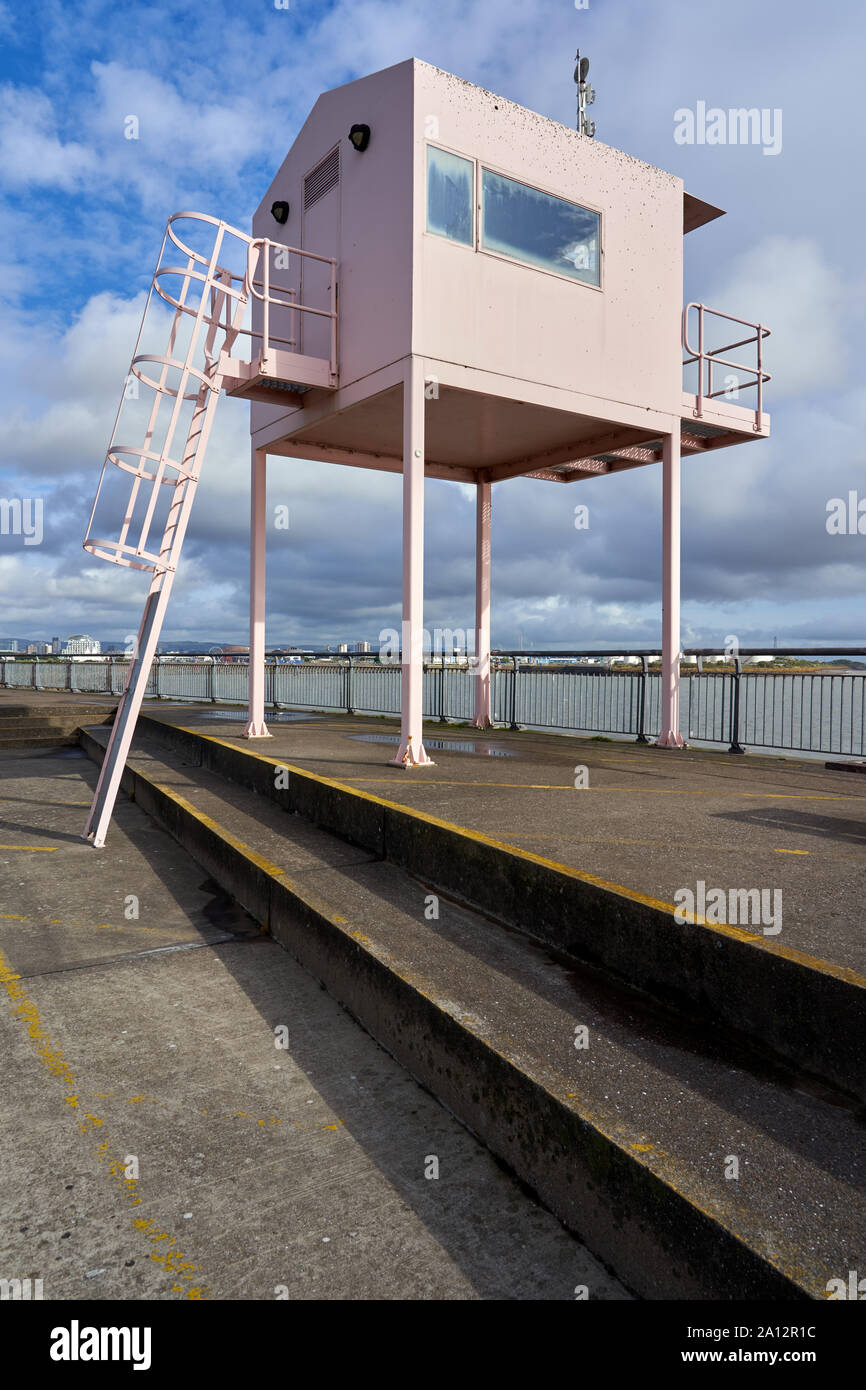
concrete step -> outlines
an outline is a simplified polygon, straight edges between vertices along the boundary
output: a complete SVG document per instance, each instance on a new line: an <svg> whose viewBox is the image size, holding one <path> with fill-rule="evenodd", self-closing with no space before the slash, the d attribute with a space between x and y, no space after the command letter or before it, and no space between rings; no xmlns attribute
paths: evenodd
<svg viewBox="0 0 866 1390"><path fill-rule="evenodd" d="M756 1064L754 1056L525 936L452 900L403 868L281 810L271 801L142 739L124 775L124 788L177 839L210 875L295 955L370 1032L528 1184L635 1292L647 1298L823 1299L828 1281L866 1265L866 1214L860 1117L841 1094L806 1086L794 1073ZM108 732L96 729L82 734L83 747L99 762Z"/></svg>
<svg viewBox="0 0 866 1390"><path fill-rule="evenodd" d="M37 702L31 704L5 703L0 704L0 723L4 724L23 720L58 719L75 720L78 726L83 721L93 723L112 719L116 708L115 704L90 704L78 703L71 700L64 703L52 704Z"/></svg>
<svg viewBox="0 0 866 1390"><path fill-rule="evenodd" d="M79 729L84 725L110 724L114 718L115 706L97 702L68 700L56 703L35 699L29 702L0 703L0 750L54 746L67 746L77 743Z"/></svg>
<svg viewBox="0 0 866 1390"><path fill-rule="evenodd" d="M143 713L138 724L143 737L155 738L176 754L309 819L312 823L419 875L444 892L637 989L698 1022L745 1040L763 1057L771 1055L866 1102L866 978L854 971L733 926L678 922L672 906L466 828L250 749L249 744L210 735Z"/></svg>
<svg viewBox="0 0 866 1390"><path fill-rule="evenodd" d="M79 734L77 730L66 731L59 729L55 730L44 730L39 733L32 733L8 736L4 733L0 733L0 750L9 750L45 747L72 746L77 745L79 740Z"/></svg>

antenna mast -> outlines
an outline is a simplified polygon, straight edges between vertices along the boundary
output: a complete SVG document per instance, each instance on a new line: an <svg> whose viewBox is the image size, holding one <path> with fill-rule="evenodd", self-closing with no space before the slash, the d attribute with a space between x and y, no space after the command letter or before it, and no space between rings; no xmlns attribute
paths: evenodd
<svg viewBox="0 0 866 1390"><path fill-rule="evenodd" d="M574 81L577 87L577 130L579 134L594 137L596 129L595 121L587 119L587 107L594 103L596 94L594 88L586 81L589 70L589 59L585 57L581 58L580 50L577 49L574 73Z"/></svg>

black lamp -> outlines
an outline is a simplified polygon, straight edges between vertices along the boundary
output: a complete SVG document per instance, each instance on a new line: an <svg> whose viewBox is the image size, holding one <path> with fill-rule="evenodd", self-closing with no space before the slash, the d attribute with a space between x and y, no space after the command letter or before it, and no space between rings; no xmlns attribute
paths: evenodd
<svg viewBox="0 0 866 1390"><path fill-rule="evenodd" d="M354 124L351 128L348 137L349 141L358 152L363 152L369 144L371 131L369 125L365 124Z"/></svg>
<svg viewBox="0 0 866 1390"><path fill-rule="evenodd" d="M290 204L286 201L275 201L271 207L271 211L272 215L279 225L283 225L287 222L290 210Z"/></svg>

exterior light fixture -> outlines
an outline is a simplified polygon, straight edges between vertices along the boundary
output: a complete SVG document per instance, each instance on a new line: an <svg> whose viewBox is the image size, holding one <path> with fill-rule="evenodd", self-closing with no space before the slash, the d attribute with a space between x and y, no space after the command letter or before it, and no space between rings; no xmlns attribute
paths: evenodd
<svg viewBox="0 0 866 1390"><path fill-rule="evenodd" d="M363 152L369 144L371 131L369 125L365 124L354 124L351 128L348 137L349 141L358 152Z"/></svg>
<svg viewBox="0 0 866 1390"><path fill-rule="evenodd" d="M290 210L290 204L286 201L275 201L271 207L271 211L272 215L279 225L283 225L287 222Z"/></svg>

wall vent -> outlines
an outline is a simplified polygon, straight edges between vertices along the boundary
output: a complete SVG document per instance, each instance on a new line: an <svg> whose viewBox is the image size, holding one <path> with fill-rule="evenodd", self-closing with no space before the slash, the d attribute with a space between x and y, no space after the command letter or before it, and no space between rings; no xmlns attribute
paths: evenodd
<svg viewBox="0 0 866 1390"><path fill-rule="evenodd" d="M306 211L317 201L338 184L340 169L338 145L306 176L304 183L304 206Z"/></svg>

